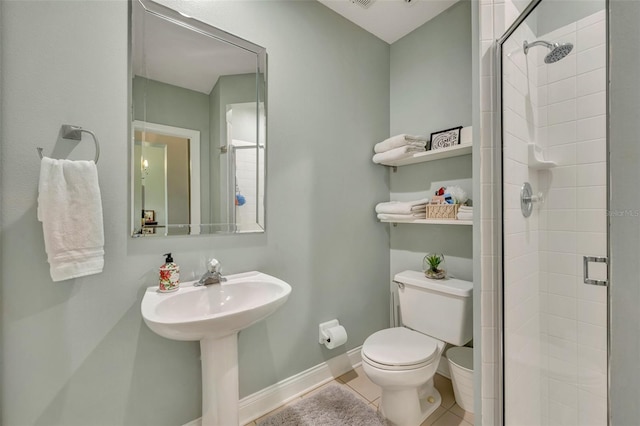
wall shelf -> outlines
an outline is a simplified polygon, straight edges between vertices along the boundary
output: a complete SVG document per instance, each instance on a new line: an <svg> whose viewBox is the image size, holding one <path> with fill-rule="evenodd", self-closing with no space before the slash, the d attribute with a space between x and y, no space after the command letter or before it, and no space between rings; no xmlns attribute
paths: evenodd
<svg viewBox="0 0 640 426"><path fill-rule="evenodd" d="M557 166L557 163L552 161L548 161L544 159L543 152L539 146L534 143L530 143L528 146L528 167L533 169L542 170L551 168Z"/></svg>
<svg viewBox="0 0 640 426"><path fill-rule="evenodd" d="M410 157L381 163L379 164L392 167L395 172L398 166L402 166L438 160L471 154L473 145L469 140L471 139L471 128L468 126L468 133L467 143L461 144L446 148L415 153ZM395 226L399 224L444 225L453 225L472 226L473 221L469 220L445 219L388 219L378 220L383 223L391 223Z"/></svg>
<svg viewBox="0 0 640 426"><path fill-rule="evenodd" d="M465 220L461 220L451 219L447 220L427 219L416 219L412 220L380 220L380 222L385 223L391 223L396 224L403 223L416 224L439 225L464 225L469 226L473 224L473 221Z"/></svg>
<svg viewBox="0 0 640 426"><path fill-rule="evenodd" d="M472 144L462 144L456 146L429 151L419 152L410 157L392 161L381 163L382 165L394 167L407 165L431 161L470 154L472 153Z"/></svg>

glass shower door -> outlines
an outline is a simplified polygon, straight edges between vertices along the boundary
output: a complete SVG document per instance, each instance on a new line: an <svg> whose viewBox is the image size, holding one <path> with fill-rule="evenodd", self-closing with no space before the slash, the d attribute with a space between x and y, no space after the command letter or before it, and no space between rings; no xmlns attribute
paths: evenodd
<svg viewBox="0 0 640 426"><path fill-rule="evenodd" d="M607 344L608 338L606 257L608 253L606 103L606 25L605 2L542 2L525 10L526 17L498 42L501 62L502 184L503 250L502 305L504 425L606 425L608 421Z"/></svg>

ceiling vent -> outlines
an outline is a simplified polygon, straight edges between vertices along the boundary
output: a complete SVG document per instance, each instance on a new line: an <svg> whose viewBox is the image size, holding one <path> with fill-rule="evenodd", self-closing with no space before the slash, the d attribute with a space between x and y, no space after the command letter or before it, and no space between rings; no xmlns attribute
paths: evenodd
<svg viewBox="0 0 640 426"><path fill-rule="evenodd" d="M365 9L369 8L375 1L376 0L349 0L353 3Z"/></svg>

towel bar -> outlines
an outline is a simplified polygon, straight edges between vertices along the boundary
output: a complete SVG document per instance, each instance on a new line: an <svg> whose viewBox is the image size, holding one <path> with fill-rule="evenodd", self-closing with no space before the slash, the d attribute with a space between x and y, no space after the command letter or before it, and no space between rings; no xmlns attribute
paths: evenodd
<svg viewBox="0 0 640 426"><path fill-rule="evenodd" d="M96 149L96 153L94 162L97 164L99 157L100 152L100 148L98 140L95 134L91 131L82 128L82 127L71 125L66 124L62 126L62 138L67 139L76 140L80 141L82 137L81 133L85 132L89 134L93 137ZM41 160L43 157L43 153L42 155L43 148L39 147L36 148Z"/></svg>

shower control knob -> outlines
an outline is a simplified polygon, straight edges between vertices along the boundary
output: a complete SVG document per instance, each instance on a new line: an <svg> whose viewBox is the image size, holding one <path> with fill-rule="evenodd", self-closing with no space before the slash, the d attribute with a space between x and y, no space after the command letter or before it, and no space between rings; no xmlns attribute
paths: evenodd
<svg viewBox="0 0 640 426"><path fill-rule="evenodd" d="M541 192L533 196L533 191L531 186L529 182L525 182L521 188L520 195L520 201L522 214L526 218L530 216L532 212L533 207L533 203L542 203L544 200Z"/></svg>

